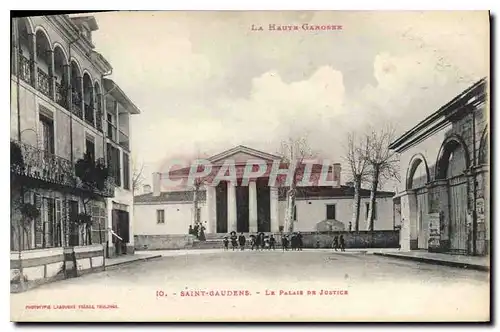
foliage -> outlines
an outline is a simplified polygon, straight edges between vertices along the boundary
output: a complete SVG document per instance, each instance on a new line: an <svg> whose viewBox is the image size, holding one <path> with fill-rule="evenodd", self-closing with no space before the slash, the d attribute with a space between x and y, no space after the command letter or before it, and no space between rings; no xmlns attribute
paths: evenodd
<svg viewBox="0 0 500 332"><path fill-rule="evenodd" d="M103 191L105 188L107 179L110 175L110 169L101 158L95 162L91 155L87 153L83 158L78 160L75 165L75 173L78 178L82 181L83 185L88 188L86 189Z"/></svg>
<svg viewBox="0 0 500 332"><path fill-rule="evenodd" d="M24 218L23 218L26 222L29 221L33 220L39 217L40 216L40 212L38 208L33 204L29 203L24 203L20 205L19 209L21 213Z"/></svg>
<svg viewBox="0 0 500 332"><path fill-rule="evenodd" d="M86 213L80 213L76 216L76 220L72 221L79 225L91 225L92 223L92 216Z"/></svg>
<svg viewBox="0 0 500 332"><path fill-rule="evenodd" d="M24 159L21 148L16 142L11 141L10 145L11 153L11 157L10 155L11 161L11 165L19 168L23 168L24 166Z"/></svg>

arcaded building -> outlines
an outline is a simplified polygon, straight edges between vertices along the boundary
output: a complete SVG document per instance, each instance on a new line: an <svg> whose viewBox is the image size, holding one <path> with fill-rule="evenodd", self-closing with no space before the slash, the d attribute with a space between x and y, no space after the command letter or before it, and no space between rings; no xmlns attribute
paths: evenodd
<svg viewBox="0 0 500 332"><path fill-rule="evenodd" d="M425 250L455 254L474 255L488 255L490 246L489 189L489 129L488 80L482 79L443 106L392 143L389 147L401 154L402 183L395 199L395 219L401 226L401 246L403 250Z"/></svg>

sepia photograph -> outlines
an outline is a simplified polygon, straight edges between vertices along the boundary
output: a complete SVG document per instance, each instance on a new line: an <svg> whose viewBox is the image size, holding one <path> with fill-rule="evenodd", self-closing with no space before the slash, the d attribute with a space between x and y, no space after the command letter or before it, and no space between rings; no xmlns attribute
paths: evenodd
<svg viewBox="0 0 500 332"><path fill-rule="evenodd" d="M211 10L185 11L113 11L62 13L11 12L10 77L10 321L15 322L281 322L491 322L490 273L492 246L490 219L490 12L482 11Z"/></svg>

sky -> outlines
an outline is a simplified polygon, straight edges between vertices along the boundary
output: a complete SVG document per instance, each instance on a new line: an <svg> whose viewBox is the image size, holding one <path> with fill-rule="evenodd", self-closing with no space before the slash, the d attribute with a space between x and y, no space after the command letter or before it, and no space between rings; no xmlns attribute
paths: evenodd
<svg viewBox="0 0 500 332"><path fill-rule="evenodd" d="M132 158L136 167L144 166L145 183L151 184L151 172L160 171L169 159L196 155L209 156L240 145L276 154L282 140L306 136L310 146L320 157L343 163L343 176L347 166L344 161L346 137L349 132L363 133L368 127L377 128L389 124L396 126L398 135L404 133L489 72L489 29L487 12L351 12L333 11L257 12L191 12L174 11L170 12L111 12L94 14L100 29L92 34L96 48L114 67L111 77L141 110L141 115L133 115L131 123L131 142ZM300 28L305 23L312 25L342 25L342 30L305 31ZM269 31L269 25L299 25L299 30L285 31ZM263 31L252 31L252 27L263 26Z"/></svg>

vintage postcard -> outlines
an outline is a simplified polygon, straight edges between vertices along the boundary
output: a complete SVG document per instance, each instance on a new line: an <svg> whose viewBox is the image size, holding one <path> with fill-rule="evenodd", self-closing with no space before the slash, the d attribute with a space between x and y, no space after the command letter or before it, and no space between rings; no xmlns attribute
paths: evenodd
<svg viewBox="0 0 500 332"><path fill-rule="evenodd" d="M490 322L490 136L489 123L490 15L485 11L118 11L44 16L14 15L11 22L10 177L11 181L10 256L11 321L20 322Z"/></svg>

